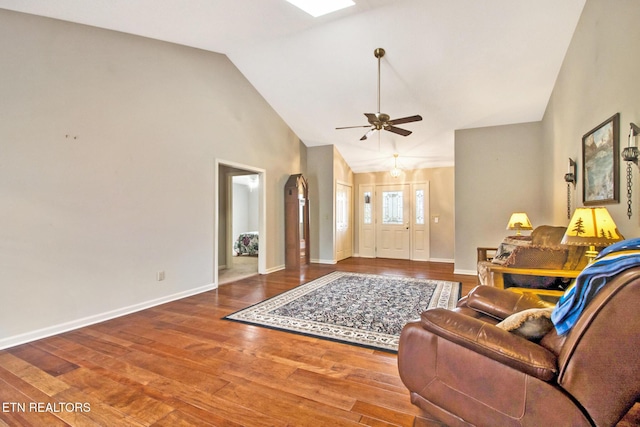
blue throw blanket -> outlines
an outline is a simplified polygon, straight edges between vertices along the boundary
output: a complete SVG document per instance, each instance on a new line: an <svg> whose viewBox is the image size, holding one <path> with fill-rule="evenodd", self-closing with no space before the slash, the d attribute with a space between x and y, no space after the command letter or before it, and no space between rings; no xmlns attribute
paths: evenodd
<svg viewBox="0 0 640 427"><path fill-rule="evenodd" d="M606 284L611 277L629 268L640 265L640 237L619 242L606 248L598 254L593 263L587 266L579 275L570 287L560 299L553 311L551 317L557 331L561 335L566 333L573 327L583 310L593 298Z"/></svg>

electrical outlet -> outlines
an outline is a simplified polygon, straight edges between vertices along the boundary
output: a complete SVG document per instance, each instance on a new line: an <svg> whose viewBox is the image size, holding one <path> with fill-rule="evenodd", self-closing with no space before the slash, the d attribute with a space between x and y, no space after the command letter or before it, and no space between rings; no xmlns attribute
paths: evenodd
<svg viewBox="0 0 640 427"><path fill-rule="evenodd" d="M156 277L157 281L161 281L165 280L165 272L163 271L158 271Z"/></svg>

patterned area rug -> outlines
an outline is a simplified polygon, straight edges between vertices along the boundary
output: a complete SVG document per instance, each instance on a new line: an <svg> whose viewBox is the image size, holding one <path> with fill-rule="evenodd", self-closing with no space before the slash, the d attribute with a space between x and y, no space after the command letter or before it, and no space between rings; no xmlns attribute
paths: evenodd
<svg viewBox="0 0 640 427"><path fill-rule="evenodd" d="M418 319L422 311L438 307L450 309L454 308L460 296L461 284L454 282L343 272L334 272L225 317L227 319L292 332L393 352L397 352L399 337L402 328L407 322Z"/></svg>

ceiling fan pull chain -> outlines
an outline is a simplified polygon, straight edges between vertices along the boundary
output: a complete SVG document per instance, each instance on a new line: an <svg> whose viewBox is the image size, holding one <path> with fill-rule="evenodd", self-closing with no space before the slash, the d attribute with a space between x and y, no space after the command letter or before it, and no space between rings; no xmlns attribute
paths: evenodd
<svg viewBox="0 0 640 427"><path fill-rule="evenodd" d="M374 54L378 60L378 76L377 99L377 113L379 114L381 110L381 94L380 96L381 90L381 58L385 53L384 49L380 48L377 48L374 53Z"/></svg>

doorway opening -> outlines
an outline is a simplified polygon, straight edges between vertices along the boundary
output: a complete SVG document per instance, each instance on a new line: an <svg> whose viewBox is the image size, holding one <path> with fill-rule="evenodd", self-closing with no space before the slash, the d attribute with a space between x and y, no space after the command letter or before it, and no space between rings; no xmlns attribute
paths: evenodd
<svg viewBox="0 0 640 427"><path fill-rule="evenodd" d="M216 240L214 244L214 267L214 281L218 284L228 283L258 274L264 274L266 269L266 262L261 249L265 247L266 238L264 210L265 198L265 171L252 167L231 162L217 161L216 166L218 181L216 188L215 229Z"/></svg>

